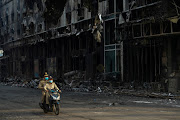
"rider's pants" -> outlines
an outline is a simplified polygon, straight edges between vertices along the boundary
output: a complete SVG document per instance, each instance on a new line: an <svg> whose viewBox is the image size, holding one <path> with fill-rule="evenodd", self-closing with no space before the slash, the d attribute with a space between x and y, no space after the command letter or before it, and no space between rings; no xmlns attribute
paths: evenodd
<svg viewBox="0 0 180 120"><path fill-rule="evenodd" d="M47 92L45 93L46 97L46 104L49 104L49 96L50 98L49 92Z"/></svg>
<svg viewBox="0 0 180 120"><path fill-rule="evenodd" d="M45 91L42 91L42 94L41 101L43 104L45 97L46 94Z"/></svg>

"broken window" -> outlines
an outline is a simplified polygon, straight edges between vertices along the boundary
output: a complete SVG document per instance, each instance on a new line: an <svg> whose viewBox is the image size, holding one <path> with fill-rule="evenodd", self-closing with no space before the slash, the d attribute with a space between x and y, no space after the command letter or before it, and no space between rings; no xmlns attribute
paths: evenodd
<svg viewBox="0 0 180 120"><path fill-rule="evenodd" d="M122 12L123 10L123 0L116 0L116 11L118 12Z"/></svg>
<svg viewBox="0 0 180 120"><path fill-rule="evenodd" d="M3 20L4 19L0 18L0 27L1 27L5 26L3 24Z"/></svg>
<svg viewBox="0 0 180 120"><path fill-rule="evenodd" d="M114 13L114 0L109 0L109 14L112 13Z"/></svg>
<svg viewBox="0 0 180 120"><path fill-rule="evenodd" d="M90 1L90 5L94 6L91 8L92 14L92 16L96 16L98 11L98 0L93 0L92 3Z"/></svg>
<svg viewBox="0 0 180 120"><path fill-rule="evenodd" d="M110 44L114 44L115 42L115 35L114 31L115 33L114 29L115 31L114 20L112 20L110 21L105 22L105 43L106 45Z"/></svg>
<svg viewBox="0 0 180 120"><path fill-rule="evenodd" d="M106 51L105 54L105 72L114 72L115 70L115 51Z"/></svg>
<svg viewBox="0 0 180 120"><path fill-rule="evenodd" d="M31 22L29 26L29 30L30 34L34 34L35 30L35 27L33 22Z"/></svg>
<svg viewBox="0 0 180 120"><path fill-rule="evenodd" d="M171 23L168 21L164 21L163 24L163 33L171 33Z"/></svg>
<svg viewBox="0 0 180 120"><path fill-rule="evenodd" d="M158 22L153 22L155 23L151 23L151 27L152 35L159 34L160 34L160 23Z"/></svg>
<svg viewBox="0 0 180 120"><path fill-rule="evenodd" d="M11 19L13 23L14 21L14 12L11 13Z"/></svg>
<svg viewBox="0 0 180 120"><path fill-rule="evenodd" d="M180 21L179 19L177 23L172 23L173 32L180 32Z"/></svg>
<svg viewBox="0 0 180 120"><path fill-rule="evenodd" d="M66 18L67 24L71 24L71 12L67 13L66 14Z"/></svg>
<svg viewBox="0 0 180 120"><path fill-rule="evenodd" d="M140 37L141 35L141 24L136 24L138 25L133 25L133 33L134 37Z"/></svg>
<svg viewBox="0 0 180 120"><path fill-rule="evenodd" d="M150 23L145 23L144 26L144 36L149 36L150 34Z"/></svg>
<svg viewBox="0 0 180 120"><path fill-rule="evenodd" d="M78 11L78 20L80 20L84 19L84 8L79 8Z"/></svg>
<svg viewBox="0 0 180 120"><path fill-rule="evenodd" d="M37 30L37 32L41 32L42 30L42 24L39 24Z"/></svg>

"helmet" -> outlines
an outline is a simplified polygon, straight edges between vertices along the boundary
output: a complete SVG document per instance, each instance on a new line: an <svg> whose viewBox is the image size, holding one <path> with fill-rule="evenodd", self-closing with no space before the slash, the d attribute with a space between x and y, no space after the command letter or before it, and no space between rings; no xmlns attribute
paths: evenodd
<svg viewBox="0 0 180 120"><path fill-rule="evenodd" d="M45 80L48 80L49 79L48 76L47 72L45 72L44 77Z"/></svg>
<svg viewBox="0 0 180 120"><path fill-rule="evenodd" d="M47 71L46 73L45 71L44 77L48 77Z"/></svg>

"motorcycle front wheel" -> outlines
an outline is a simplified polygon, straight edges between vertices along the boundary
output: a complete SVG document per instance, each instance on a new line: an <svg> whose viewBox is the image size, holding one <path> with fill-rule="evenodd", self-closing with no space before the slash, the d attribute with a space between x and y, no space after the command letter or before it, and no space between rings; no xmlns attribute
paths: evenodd
<svg viewBox="0 0 180 120"><path fill-rule="evenodd" d="M56 115L60 115L59 114L60 105L58 104L53 104L53 110Z"/></svg>

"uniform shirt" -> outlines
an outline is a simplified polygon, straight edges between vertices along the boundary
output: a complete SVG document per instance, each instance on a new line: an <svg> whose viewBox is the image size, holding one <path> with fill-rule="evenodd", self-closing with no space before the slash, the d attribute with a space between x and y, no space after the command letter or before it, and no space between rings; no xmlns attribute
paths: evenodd
<svg viewBox="0 0 180 120"><path fill-rule="evenodd" d="M44 86L44 90L47 90L50 89L48 90L53 89L59 90L59 89L55 83L53 81L52 85L51 83L49 83Z"/></svg>
<svg viewBox="0 0 180 120"><path fill-rule="evenodd" d="M41 80L39 83L38 88L43 90L45 85L47 84L47 81L45 80Z"/></svg>

